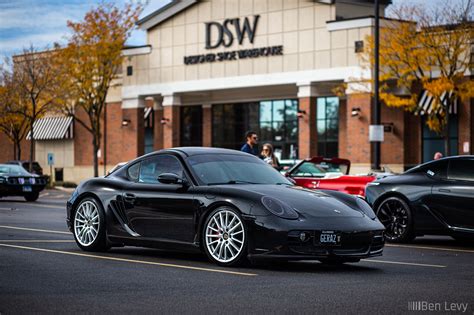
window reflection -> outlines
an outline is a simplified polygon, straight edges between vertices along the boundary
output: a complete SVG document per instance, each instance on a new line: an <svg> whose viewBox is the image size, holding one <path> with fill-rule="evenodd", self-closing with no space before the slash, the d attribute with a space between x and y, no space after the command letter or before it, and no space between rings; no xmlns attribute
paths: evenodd
<svg viewBox="0 0 474 315"><path fill-rule="evenodd" d="M202 146L202 106L183 106L181 108L180 141L180 146Z"/></svg>
<svg viewBox="0 0 474 315"><path fill-rule="evenodd" d="M338 140L339 118L339 99L336 97L322 97L317 99L317 117L318 149L318 155L328 157L338 157Z"/></svg>
<svg viewBox="0 0 474 315"><path fill-rule="evenodd" d="M269 100L269 101L235 104L227 104L213 105L212 110L213 138L213 146L228 148L239 150L245 140L244 137L246 131L251 130L258 132L260 146L266 142L271 143L274 147L276 155L281 159L291 159L296 158L297 154L298 134L298 120L297 116L298 108L298 100Z"/></svg>

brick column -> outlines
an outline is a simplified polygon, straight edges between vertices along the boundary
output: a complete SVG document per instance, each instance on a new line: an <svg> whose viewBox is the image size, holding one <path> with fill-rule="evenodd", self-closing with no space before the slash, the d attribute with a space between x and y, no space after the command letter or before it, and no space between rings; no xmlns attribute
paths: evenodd
<svg viewBox="0 0 474 315"><path fill-rule="evenodd" d="M180 130L180 109L181 101L179 96L171 95L167 96L164 96L163 103L163 119L165 120L165 124L163 124L163 148L170 148L179 146Z"/></svg>
<svg viewBox="0 0 474 315"><path fill-rule="evenodd" d="M346 104L346 132L347 136L346 143L346 158L350 159L352 165L351 169L356 173L370 170L371 156L371 146L369 140L369 128L371 116L371 109L372 97L370 93L353 94L348 94ZM352 108L359 108L360 112L358 116L352 117Z"/></svg>
<svg viewBox="0 0 474 315"><path fill-rule="evenodd" d="M134 99L127 99L122 102L122 119L129 124L122 126L122 156L124 160L130 160L144 154L144 113L145 101L141 98Z"/></svg>
<svg viewBox="0 0 474 315"><path fill-rule="evenodd" d="M163 149L163 123L162 125L161 120L163 117L163 112L162 99L160 98L154 98L153 102L154 102L153 106L154 112L154 142L153 146L154 150L159 150Z"/></svg>
<svg viewBox="0 0 474 315"><path fill-rule="evenodd" d="M211 147L212 145L212 106L209 104L205 104L203 105L202 106L202 134L203 138L202 141L202 145L205 147Z"/></svg>
<svg viewBox="0 0 474 315"><path fill-rule="evenodd" d="M465 154L469 154L473 151L472 147L473 143L472 134L472 103L470 99L468 100L458 100L458 113L457 111L458 119L458 151L460 155ZM464 143L469 143L469 152L464 152Z"/></svg>
<svg viewBox="0 0 474 315"><path fill-rule="evenodd" d="M385 124L393 123L392 132L384 132L384 142L381 143L381 165L388 165L395 172L404 172L405 150L404 142L405 132L405 121L404 110L400 108L389 107L384 104L381 104L381 122Z"/></svg>
<svg viewBox="0 0 474 315"><path fill-rule="evenodd" d="M298 87L299 111L301 112L298 123L299 132L298 141L298 158L303 159L318 155L317 154L317 140L316 117L317 108L316 107L315 87L310 84L299 84Z"/></svg>

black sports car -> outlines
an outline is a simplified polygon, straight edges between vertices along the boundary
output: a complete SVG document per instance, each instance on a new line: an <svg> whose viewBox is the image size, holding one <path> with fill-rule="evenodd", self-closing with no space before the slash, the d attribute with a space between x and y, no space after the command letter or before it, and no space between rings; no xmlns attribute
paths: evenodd
<svg viewBox="0 0 474 315"><path fill-rule="evenodd" d="M366 191L366 200L371 204L381 222L385 225L386 229L385 233L387 240L398 242L405 242L413 240L417 236L432 234L450 235L459 239L474 239L474 156L456 156L429 162L413 168L403 174L387 177L368 184Z"/></svg>
<svg viewBox="0 0 474 315"><path fill-rule="evenodd" d="M247 258L254 260L261 258L280 258L288 260L315 259L330 263L355 262L363 258L381 255L384 247L383 227L368 204L364 200L338 192L316 192L295 186L277 171L256 157L234 150L195 147L163 150L146 155L128 163L105 177L86 180L76 189L67 204L67 223L81 249L89 251L105 250L112 246L134 245L177 250L203 251L215 263L228 266L238 264Z"/></svg>
<svg viewBox="0 0 474 315"><path fill-rule="evenodd" d="M28 201L35 201L39 198L39 193L44 189L47 183L46 179L41 176L27 172L24 168L18 165L8 164L0 164L0 197L11 196L23 196Z"/></svg>

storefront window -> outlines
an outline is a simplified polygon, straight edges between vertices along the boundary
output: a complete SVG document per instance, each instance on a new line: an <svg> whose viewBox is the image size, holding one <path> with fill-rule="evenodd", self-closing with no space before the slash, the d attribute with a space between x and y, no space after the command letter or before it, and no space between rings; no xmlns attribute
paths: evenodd
<svg viewBox="0 0 474 315"><path fill-rule="evenodd" d="M339 118L339 99L336 97L322 97L317 99L317 127L318 155L328 157L338 157L338 140Z"/></svg>
<svg viewBox="0 0 474 315"><path fill-rule="evenodd" d="M202 106L182 106L180 115L181 119L181 123L180 126L181 130L180 135L180 146L202 146Z"/></svg>
<svg viewBox="0 0 474 315"><path fill-rule="evenodd" d="M426 118L422 118L423 130L423 162L427 162L433 160L434 154L437 152L441 152L445 157L445 141L442 135L430 130L426 124ZM450 127L449 133L450 149L450 155L458 155L458 115L452 114L449 119L450 119L449 127Z"/></svg>
<svg viewBox="0 0 474 315"><path fill-rule="evenodd" d="M154 112L152 108L148 108L145 110L144 133L144 153L146 154L154 151Z"/></svg>
<svg viewBox="0 0 474 315"><path fill-rule="evenodd" d="M269 101L235 104L227 104L213 105L212 109L213 117L213 146L239 150L245 141L245 133L249 130L253 130L257 132L260 138L259 142L260 146L264 143L268 142L274 146L276 155L281 159L295 158L297 154L298 124L297 112L298 108L298 100L271 100Z"/></svg>

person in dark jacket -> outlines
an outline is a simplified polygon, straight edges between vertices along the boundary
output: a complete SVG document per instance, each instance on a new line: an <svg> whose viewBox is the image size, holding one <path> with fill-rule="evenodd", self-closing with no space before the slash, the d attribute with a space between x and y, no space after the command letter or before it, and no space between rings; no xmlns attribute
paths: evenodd
<svg viewBox="0 0 474 315"><path fill-rule="evenodd" d="M251 154L255 156L259 156L258 149L258 137L256 132L252 131L248 131L246 134L246 143L241 147L241 151L244 152Z"/></svg>

